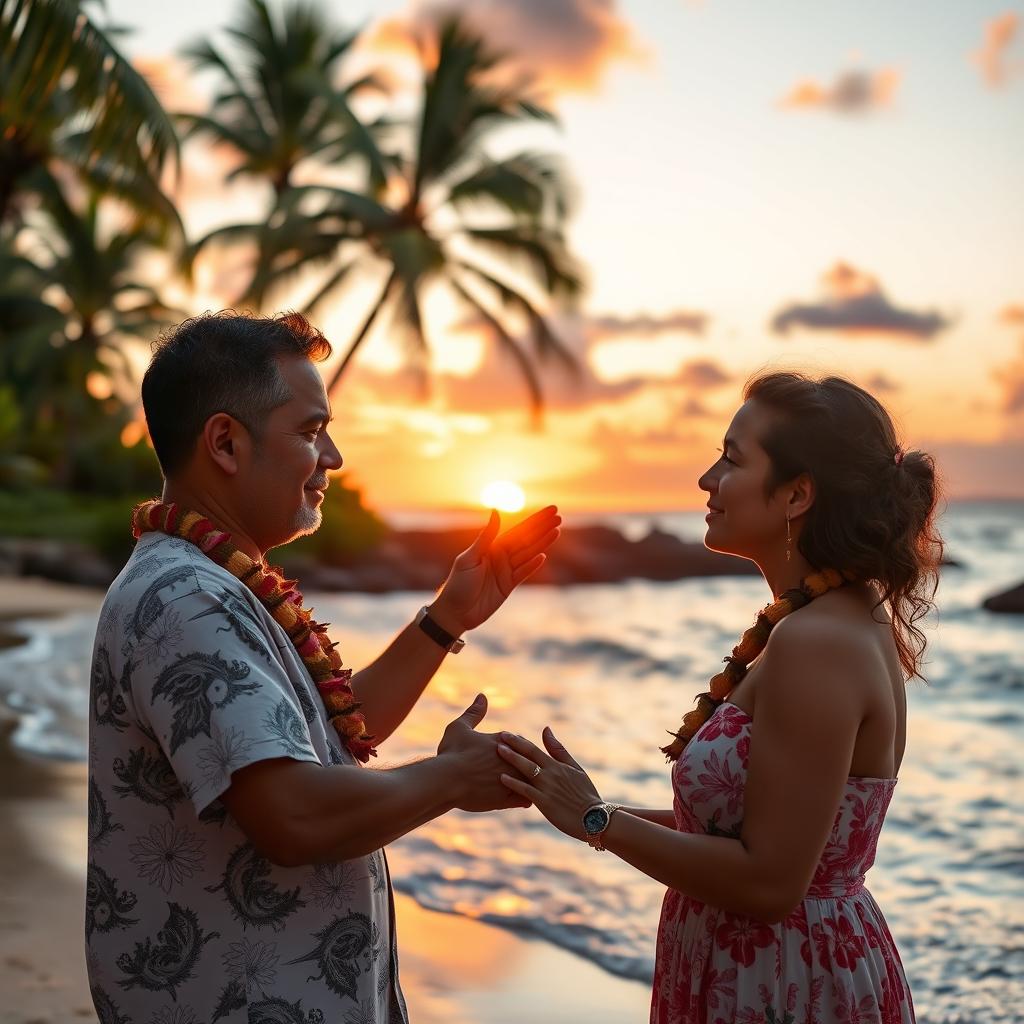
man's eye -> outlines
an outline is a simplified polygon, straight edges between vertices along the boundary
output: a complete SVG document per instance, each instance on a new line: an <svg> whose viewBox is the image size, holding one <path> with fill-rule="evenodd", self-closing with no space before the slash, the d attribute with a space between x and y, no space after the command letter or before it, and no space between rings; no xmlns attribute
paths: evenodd
<svg viewBox="0 0 1024 1024"><path fill-rule="evenodd" d="M720 449L715 449L721 453L721 460L731 465L737 465L734 461L728 457L723 449L719 448Z"/></svg>

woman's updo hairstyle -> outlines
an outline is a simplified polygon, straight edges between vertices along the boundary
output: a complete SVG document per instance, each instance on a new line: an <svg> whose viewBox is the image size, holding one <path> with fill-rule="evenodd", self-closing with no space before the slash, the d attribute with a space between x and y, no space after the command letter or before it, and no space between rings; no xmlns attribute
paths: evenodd
<svg viewBox="0 0 1024 1024"><path fill-rule="evenodd" d="M939 494L933 457L921 451L902 451L890 416L880 402L864 390L843 378L829 376L819 380L791 371L758 374L747 382L743 396L774 412L761 443L772 463L766 493L806 472L814 482L816 499L806 515L798 544L800 552L815 569L835 569L876 585L892 621L895 641L906 678L918 675L926 641L916 622L932 608L944 545L934 522Z"/></svg>

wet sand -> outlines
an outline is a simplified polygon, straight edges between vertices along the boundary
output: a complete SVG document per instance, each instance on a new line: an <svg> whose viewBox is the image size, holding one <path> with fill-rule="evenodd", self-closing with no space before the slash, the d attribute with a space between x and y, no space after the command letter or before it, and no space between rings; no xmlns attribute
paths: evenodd
<svg viewBox="0 0 1024 1024"><path fill-rule="evenodd" d="M53 762L11 752L5 737L11 723L0 718L0 943L0 1024L55 1024L95 1020L85 973L83 927L86 842L86 765ZM407 896L397 895L400 970L413 1024L515 1024L528 1019L550 1024L625 1024L647 1020L648 990L644 985L615 978L590 963L553 946L466 918L425 910ZM99 592L29 580L4 580L0 582L0 635L5 621L33 614L57 614L96 607L102 596Z"/></svg>

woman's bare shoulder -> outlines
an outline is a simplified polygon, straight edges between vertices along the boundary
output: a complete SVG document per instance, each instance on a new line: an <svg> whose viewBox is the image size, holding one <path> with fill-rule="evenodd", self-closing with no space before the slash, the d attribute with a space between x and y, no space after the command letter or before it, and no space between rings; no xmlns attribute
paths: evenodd
<svg viewBox="0 0 1024 1024"><path fill-rule="evenodd" d="M825 596L781 620L772 631L761 660L758 675L758 689L767 684L774 690L794 690L794 697L807 688L851 695L851 682L869 680L879 670L879 649L868 612L848 599L843 601L827 600L831 595Z"/></svg>

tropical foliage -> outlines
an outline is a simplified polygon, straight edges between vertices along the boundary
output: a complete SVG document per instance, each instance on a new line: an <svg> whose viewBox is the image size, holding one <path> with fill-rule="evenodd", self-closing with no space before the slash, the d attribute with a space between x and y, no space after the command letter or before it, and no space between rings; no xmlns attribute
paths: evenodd
<svg viewBox="0 0 1024 1024"><path fill-rule="evenodd" d="M138 277L138 257L151 246L171 244L181 225L176 208L160 187L161 174L177 160L179 146L174 124L145 80L119 52L110 37L75 0L0 0L0 371L0 477L9 487L48 478L61 486L89 490L131 487L156 476L151 457L124 448L120 435L132 412L115 393L118 381L130 384L130 363L124 345L133 337L147 339L177 311L168 310L153 287Z"/></svg>
<svg viewBox="0 0 1024 1024"><path fill-rule="evenodd" d="M107 34L88 17L77 0L0 0L0 224L17 217L25 196L53 186L55 174L66 168L97 192L118 197L159 220L177 222L177 212L157 184L167 161L178 159L178 142L173 123L146 81L118 51Z"/></svg>

